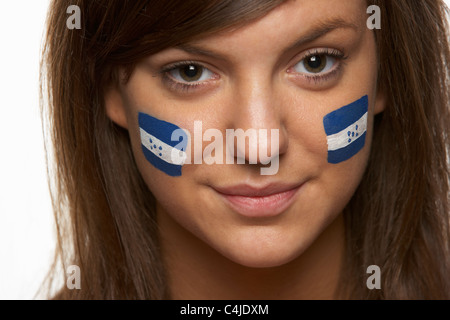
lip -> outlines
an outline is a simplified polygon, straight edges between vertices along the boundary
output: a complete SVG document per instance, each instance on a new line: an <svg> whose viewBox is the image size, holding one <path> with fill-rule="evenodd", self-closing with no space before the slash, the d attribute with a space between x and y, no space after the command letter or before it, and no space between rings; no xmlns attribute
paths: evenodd
<svg viewBox="0 0 450 320"><path fill-rule="evenodd" d="M246 217L255 218L273 217L279 215L289 208L294 201L296 195L303 185L303 184L288 185L286 184L272 184L260 187L242 184L228 187L214 188L214 189L234 211Z"/></svg>

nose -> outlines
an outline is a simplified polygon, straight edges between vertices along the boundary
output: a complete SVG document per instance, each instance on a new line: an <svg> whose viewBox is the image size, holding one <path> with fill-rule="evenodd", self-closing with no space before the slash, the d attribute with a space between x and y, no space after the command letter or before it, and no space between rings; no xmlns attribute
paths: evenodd
<svg viewBox="0 0 450 320"><path fill-rule="evenodd" d="M227 129L227 146L237 160L238 165L244 163L266 165L273 159L278 157L287 151L289 141L286 129L284 125L283 107L277 103L277 95L276 88L270 79L261 75L255 74L254 75L245 77L236 82L233 88L232 111L231 126L234 132L234 139L228 139L233 132Z"/></svg>

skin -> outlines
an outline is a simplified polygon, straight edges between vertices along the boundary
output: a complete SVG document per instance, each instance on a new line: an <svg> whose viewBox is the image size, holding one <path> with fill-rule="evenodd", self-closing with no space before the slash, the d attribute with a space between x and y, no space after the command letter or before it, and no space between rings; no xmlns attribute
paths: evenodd
<svg viewBox="0 0 450 320"><path fill-rule="evenodd" d="M199 39L189 44L188 52L179 48L170 48L148 58L137 66L128 83L108 91L105 97L108 116L116 123L129 130L133 150L138 168L157 201L157 213L163 253L172 297L178 299L335 299L344 251L344 229L342 211L360 183L368 161L372 136L373 116L384 109L384 98L377 91L377 62L374 35L366 26L367 13L364 1L316 0L288 1L260 19L239 28ZM260 165L184 165L181 177L171 177L156 169L144 157L139 136L138 111L175 124L192 132L195 119L203 121L203 129L216 128L224 133L226 129L280 129L279 150L280 163L278 174L271 176L260 176ZM357 155L340 164L328 164L327 159L327 145L322 118L329 113L368 94L369 98L369 115L366 145ZM273 182L304 183L291 206L281 214L270 218L247 218L235 212L212 187L230 186L242 183L261 186ZM164 81L160 70L165 66L185 60L200 62L210 70L212 76L193 89L181 91ZM335 68L341 62L339 71L315 80L307 79L296 66L311 50L324 48L344 52L346 60L336 60ZM316 39L291 47L298 39L306 37L320 26L337 19L345 25L330 30ZM194 47L214 54L214 56L192 52Z"/></svg>

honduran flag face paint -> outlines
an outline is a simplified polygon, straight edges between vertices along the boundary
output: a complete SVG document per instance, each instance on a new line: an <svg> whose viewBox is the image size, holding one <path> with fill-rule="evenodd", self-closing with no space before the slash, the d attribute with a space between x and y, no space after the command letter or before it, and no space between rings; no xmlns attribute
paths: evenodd
<svg viewBox="0 0 450 320"><path fill-rule="evenodd" d="M181 176L181 170L186 158L186 150L188 141L188 137L185 131L173 124L165 121L160 120L144 113L139 113L138 119L139 121L142 149L146 158L153 166L169 175L174 177Z"/></svg>
<svg viewBox="0 0 450 320"><path fill-rule="evenodd" d="M328 163L337 164L347 160L355 155L364 147L365 143L367 126L368 112L368 96L366 95L360 99L329 114L324 117L323 122L327 137L328 149Z"/></svg>

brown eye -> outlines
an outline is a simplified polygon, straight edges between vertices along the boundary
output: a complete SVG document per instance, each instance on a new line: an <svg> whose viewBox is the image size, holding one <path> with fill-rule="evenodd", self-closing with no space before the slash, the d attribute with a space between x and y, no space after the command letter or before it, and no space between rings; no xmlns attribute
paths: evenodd
<svg viewBox="0 0 450 320"><path fill-rule="evenodd" d="M328 54L314 54L309 56L308 56L295 65L294 68L295 72L304 74L309 75L316 75L325 74L332 70L336 66L338 59Z"/></svg>
<svg viewBox="0 0 450 320"><path fill-rule="evenodd" d="M194 65L187 65L183 67L181 67L179 73L180 75L185 81L190 82L198 81L201 77L202 75L203 67L198 66Z"/></svg>
<svg viewBox="0 0 450 320"><path fill-rule="evenodd" d="M192 83L199 82L207 80L214 78L214 73L206 68L200 65L191 63L175 67L168 72L173 79L179 82L184 83Z"/></svg>
<svg viewBox="0 0 450 320"><path fill-rule="evenodd" d="M326 66L327 62L327 56L325 55L313 55L304 60L304 65L306 69L307 70L312 73L319 73L323 71Z"/></svg>

